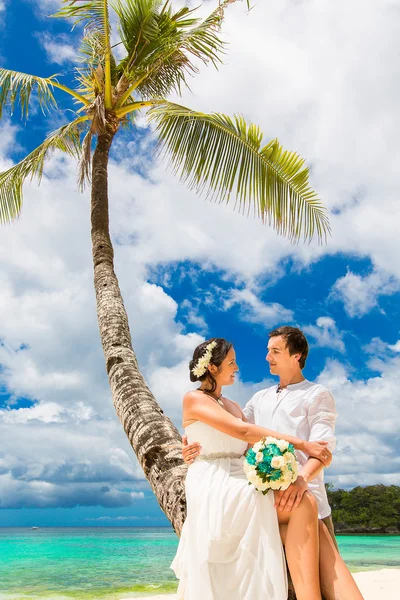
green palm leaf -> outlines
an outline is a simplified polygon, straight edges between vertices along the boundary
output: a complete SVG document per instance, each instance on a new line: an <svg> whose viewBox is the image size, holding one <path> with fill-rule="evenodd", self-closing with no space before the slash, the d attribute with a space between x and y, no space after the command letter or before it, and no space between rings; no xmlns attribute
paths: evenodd
<svg viewBox="0 0 400 600"><path fill-rule="evenodd" d="M110 29L108 15L108 2L104 0L62 0L62 7L52 16L56 18L61 18L72 19L74 28L78 24L83 24L86 30L92 33L97 33L105 35L110 33Z"/></svg>
<svg viewBox="0 0 400 600"><path fill-rule="evenodd" d="M4 109L9 103L12 114L13 113L15 104L18 103L21 105L21 114L23 118L28 116L30 98L32 91L36 90L41 110L45 113L52 108L56 108L57 104L52 92L52 85L55 75L45 78L0 68L0 119Z"/></svg>
<svg viewBox="0 0 400 600"><path fill-rule="evenodd" d="M191 188L219 202L228 202L233 197L237 208L243 212L253 207L253 213L274 226L278 233L288 236L291 241L297 241L301 238L310 241L315 233L320 241L325 240L330 228L325 209L315 192L311 189L308 179L309 173L304 160L295 153L284 150L276 139L261 147L262 134L258 126L246 123L242 116L229 117L222 114L206 114L192 111L186 107L168 103L150 109L149 118L156 122L161 147L168 155L171 166Z"/></svg>
<svg viewBox="0 0 400 600"><path fill-rule="evenodd" d="M122 42L127 52L127 62L134 63L137 56L145 46L157 37L159 29L158 26L158 21L163 0L123 0L125 1L117 0L112 4L118 16L118 27Z"/></svg>
<svg viewBox="0 0 400 600"><path fill-rule="evenodd" d="M222 53L225 45L220 36L220 28L222 21L223 11L226 6L237 0L226 0L205 19L202 21L191 31L185 35L182 41L182 48L206 64L211 61L216 67L221 61L220 54Z"/></svg>
<svg viewBox="0 0 400 600"><path fill-rule="evenodd" d="M126 81L129 87L132 83L143 98L166 95L171 89L178 89L184 80L183 73L185 69L190 70L190 63L187 56L179 49L179 42L182 36L182 29L193 24L195 20L186 18L191 11L186 6L174 14L168 2L163 4L158 0L129 0L116 3L115 9L119 17L121 38L127 51L127 56L119 65L122 76ZM125 96L119 104L120 107L126 99Z"/></svg>
<svg viewBox="0 0 400 600"><path fill-rule="evenodd" d="M221 60L220 56L224 46L220 36L219 28L224 7L237 0L226 0L203 21L193 16L196 10L183 7L174 13L169 3L158 0L127 0L123 3L118 0L115 9L119 17L121 38L127 51L127 57L120 64L123 74L132 85L131 91L137 90L143 98L166 96L172 91L180 92L181 84L187 85L186 74L198 72L196 61L211 62L216 66ZM117 105L121 107L126 98L126 94Z"/></svg>
<svg viewBox="0 0 400 600"><path fill-rule="evenodd" d="M81 117L51 133L42 144L21 161L6 171L0 174L0 222L10 222L19 215L21 209L23 196L22 192L23 184L28 177L32 178L37 177L40 183L43 172L44 161L55 150L60 150L77 159L81 157L81 147L80 136L85 127L86 117Z"/></svg>
<svg viewBox="0 0 400 600"><path fill-rule="evenodd" d="M63 5L58 12L53 15L53 17L59 17L68 19L72 19L74 28L77 24L84 24L84 32L83 41L81 47L81 53L86 56L86 60L91 66L91 58L95 50L98 54L97 59L104 68L105 79L104 80L104 96L105 106L108 110L112 108L112 92L113 64L114 60L111 52L110 41L111 29L109 19L108 0L63 0ZM89 67L89 73L84 74L88 77L93 69Z"/></svg>

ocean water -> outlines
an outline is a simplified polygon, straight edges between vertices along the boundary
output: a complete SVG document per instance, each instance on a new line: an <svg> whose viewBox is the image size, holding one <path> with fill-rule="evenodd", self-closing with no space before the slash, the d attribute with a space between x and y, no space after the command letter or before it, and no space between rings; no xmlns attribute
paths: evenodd
<svg viewBox="0 0 400 600"><path fill-rule="evenodd" d="M177 539L171 528L135 528L131 527L97 528L42 528L35 530L20 528L0 528L0 600L78 599L87 600L114 600L129 597L144 597L154 594L174 592L177 586L173 573L169 568L177 547ZM393 567L400 567L400 536L339 536L338 541L342 555L352 570L366 570Z"/></svg>

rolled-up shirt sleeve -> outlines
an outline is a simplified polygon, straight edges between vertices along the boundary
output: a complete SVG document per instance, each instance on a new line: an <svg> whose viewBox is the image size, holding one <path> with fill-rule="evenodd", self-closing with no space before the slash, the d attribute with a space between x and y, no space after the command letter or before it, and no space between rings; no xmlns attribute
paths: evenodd
<svg viewBox="0 0 400 600"><path fill-rule="evenodd" d="M256 393L252 398L248 401L243 410L243 412L248 422L254 424L255 422L255 403L257 395Z"/></svg>
<svg viewBox="0 0 400 600"><path fill-rule="evenodd" d="M332 395L328 390L324 390L317 395L311 402L308 411L308 419L310 432L309 441L327 441L329 449L333 452L336 448L335 425L337 415L335 401Z"/></svg>

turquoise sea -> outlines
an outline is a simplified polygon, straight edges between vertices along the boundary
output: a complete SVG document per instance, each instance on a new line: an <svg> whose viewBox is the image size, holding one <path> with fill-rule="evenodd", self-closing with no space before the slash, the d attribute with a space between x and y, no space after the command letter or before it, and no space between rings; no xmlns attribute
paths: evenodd
<svg viewBox="0 0 400 600"><path fill-rule="evenodd" d="M169 567L177 547L177 539L171 528L95 527L97 528L42 528L35 530L20 528L0 528L0 600L78 599L87 600L108 600L172 592L176 590L175 578ZM341 552L351 570L367 570L400 566L400 536L337 536Z"/></svg>

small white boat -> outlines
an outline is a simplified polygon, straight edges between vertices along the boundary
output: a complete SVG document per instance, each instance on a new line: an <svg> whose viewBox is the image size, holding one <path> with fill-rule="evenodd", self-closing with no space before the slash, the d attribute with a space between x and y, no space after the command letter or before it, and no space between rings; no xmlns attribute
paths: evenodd
<svg viewBox="0 0 400 600"><path fill-rule="evenodd" d="M34 526L30 528L33 530L38 530L39 528L40 527Z"/></svg>

